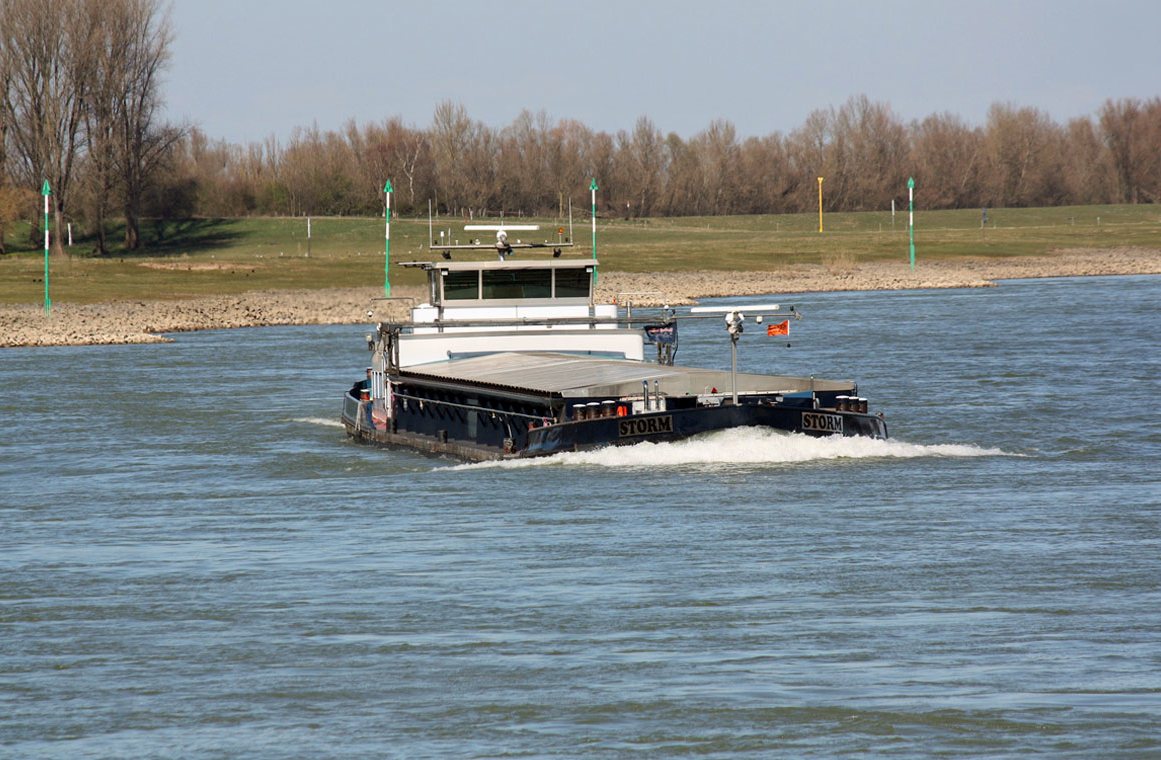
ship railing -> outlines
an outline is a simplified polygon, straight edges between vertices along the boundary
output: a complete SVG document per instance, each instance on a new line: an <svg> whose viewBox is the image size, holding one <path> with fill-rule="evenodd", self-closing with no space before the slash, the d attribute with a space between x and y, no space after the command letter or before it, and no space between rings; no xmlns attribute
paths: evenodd
<svg viewBox="0 0 1161 760"><path fill-rule="evenodd" d="M541 414L536 415L513 411L503 410L478 405L466 404L430 398L409 394L401 393L397 391L392 394L397 399L404 399L416 402L422 405L436 405L491 414L494 418L507 417L514 417L538 421L547 419L545 415Z"/></svg>
<svg viewBox="0 0 1161 760"><path fill-rule="evenodd" d="M640 324L650 320L646 317L631 318L627 317L613 317L581 316L579 317L522 317L483 319L438 319L420 322L408 321L380 323L380 329L449 328L491 327L564 326L613 326L622 325L630 327L635 323Z"/></svg>
<svg viewBox="0 0 1161 760"><path fill-rule="evenodd" d="M767 306L733 306L693 307L688 314L675 314L671 307L639 307L656 309L655 312L638 317L624 316L528 317L452 319L440 318L421 322L413 321L381 322L378 326L380 331L396 331L412 328L445 328L551 326L576 326L621 325L630 327L656 321L660 318L669 321L715 318L724 315L733 316L736 321L741 321L742 311L750 311L761 323L762 317L803 318L793 305L783 308L775 304Z"/></svg>
<svg viewBox="0 0 1161 760"><path fill-rule="evenodd" d="M660 301L664 304L660 307L663 312L669 310L667 295L662 291L633 291L631 292L618 292L615 297L614 301L614 305L619 305L624 304L627 318L632 319L633 302L631 298L623 298L627 296L660 296Z"/></svg>

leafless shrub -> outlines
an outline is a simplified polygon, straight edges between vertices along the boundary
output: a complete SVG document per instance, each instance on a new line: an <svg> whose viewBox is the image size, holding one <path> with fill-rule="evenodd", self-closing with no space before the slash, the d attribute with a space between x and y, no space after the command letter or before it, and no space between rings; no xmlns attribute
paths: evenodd
<svg viewBox="0 0 1161 760"><path fill-rule="evenodd" d="M857 258L854 254L847 252L839 252L841 253L825 254L822 260L822 265L830 275L849 274L858 270L858 265Z"/></svg>

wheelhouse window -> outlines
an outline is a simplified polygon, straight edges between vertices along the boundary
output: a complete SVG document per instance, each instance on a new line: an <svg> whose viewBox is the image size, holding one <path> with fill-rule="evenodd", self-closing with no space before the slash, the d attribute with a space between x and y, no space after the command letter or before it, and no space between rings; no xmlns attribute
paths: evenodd
<svg viewBox="0 0 1161 760"><path fill-rule="evenodd" d="M520 269L518 270L484 270L482 296L483 300L504 299L546 299L552 297L552 269Z"/></svg>
<svg viewBox="0 0 1161 760"><path fill-rule="evenodd" d="M445 268L434 268L439 274L430 278L433 290L432 297L446 303L455 302L519 301L586 300L591 296L592 267L564 267L526 268L486 267L478 269L453 267Z"/></svg>
<svg viewBox="0 0 1161 760"><path fill-rule="evenodd" d="M591 271L585 268L571 269L556 269L555 277L556 281L555 298L588 298L590 293Z"/></svg>
<svg viewBox="0 0 1161 760"><path fill-rule="evenodd" d="M444 271L443 276L443 294L444 300L477 300L479 296L479 272L470 271Z"/></svg>

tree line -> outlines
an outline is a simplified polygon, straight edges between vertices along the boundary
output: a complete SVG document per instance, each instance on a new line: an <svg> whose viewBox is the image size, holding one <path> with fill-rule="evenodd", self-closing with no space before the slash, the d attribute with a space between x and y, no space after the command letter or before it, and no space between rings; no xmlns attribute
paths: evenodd
<svg viewBox="0 0 1161 760"><path fill-rule="evenodd" d="M384 180L392 180L394 209L401 214L425 214L430 200L438 212L462 216L567 213L568 201L587 209L591 178L599 181L598 214L609 216L639 217L808 212L818 208L818 177L824 177L823 207L832 212L883 209L906 197L908 177L916 179L918 207L931 209L1109 203L1151 203L1161 201L1161 98L1108 100L1094 117L1082 116L1060 125L1039 109L999 103L990 107L985 125L974 126L947 112L904 124L887 105L859 95L839 107L815 110L797 130L760 137L740 137L731 122L717 119L689 139L661 131L648 117L640 117L631 131L597 132L574 120L553 121L544 113L522 112L511 124L497 129L470 118L464 106L445 101L436 108L430 125L423 129L394 118L362 126L350 121L339 131L297 128L284 144L274 139L243 146L209 138L195 130L178 146L173 178L184 188L185 212L210 215L355 215L382 214Z"/></svg>
<svg viewBox="0 0 1161 760"><path fill-rule="evenodd" d="M100 254L108 251L107 232L114 222L122 226L125 249L141 246L141 219L273 215L382 215L384 183L391 180L395 213L425 215L430 201L438 213L465 217L526 214L563 216L571 206L588 209L590 180L599 181L598 214L631 217L810 212L818 208L818 177L824 177L823 204L828 211L876 210L906 198L907 179L915 177L917 207L930 209L1161 202L1161 98L1107 100L1097 113L1058 123L1036 108L996 102L980 126L947 112L904 123L887 105L859 94L840 106L816 110L791 132L743 138L729 121L718 119L690 138L664 132L643 115L630 131L597 132L578 121L525 111L500 129L472 119L461 104L442 102L425 128L396 118L324 132L316 126L296 128L287 138L238 145L162 119L161 75L168 60L172 29L159 0L0 0L0 230L20 219L31 221L30 238L37 238L41 183L50 182L56 243L66 222L79 223Z"/></svg>

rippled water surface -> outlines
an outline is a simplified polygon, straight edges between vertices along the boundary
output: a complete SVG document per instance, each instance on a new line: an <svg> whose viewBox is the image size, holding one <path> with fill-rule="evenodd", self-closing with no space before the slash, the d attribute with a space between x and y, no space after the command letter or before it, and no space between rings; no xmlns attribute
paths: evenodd
<svg viewBox="0 0 1161 760"><path fill-rule="evenodd" d="M337 422L341 394L367 363L362 326L274 328L182 334L170 345L0 350L0 756L40 758L587 757L1093 757L1156 758L1161 749L1161 277L1120 277L1009 282L987 290L802 295L790 298L807 316L792 327L793 348L748 331L739 356L741 369L855 379L890 425L891 441L811 439L743 430L696 440L504 464L474 464L349 444ZM728 342L716 323L683 331L679 363L729 367Z"/></svg>

